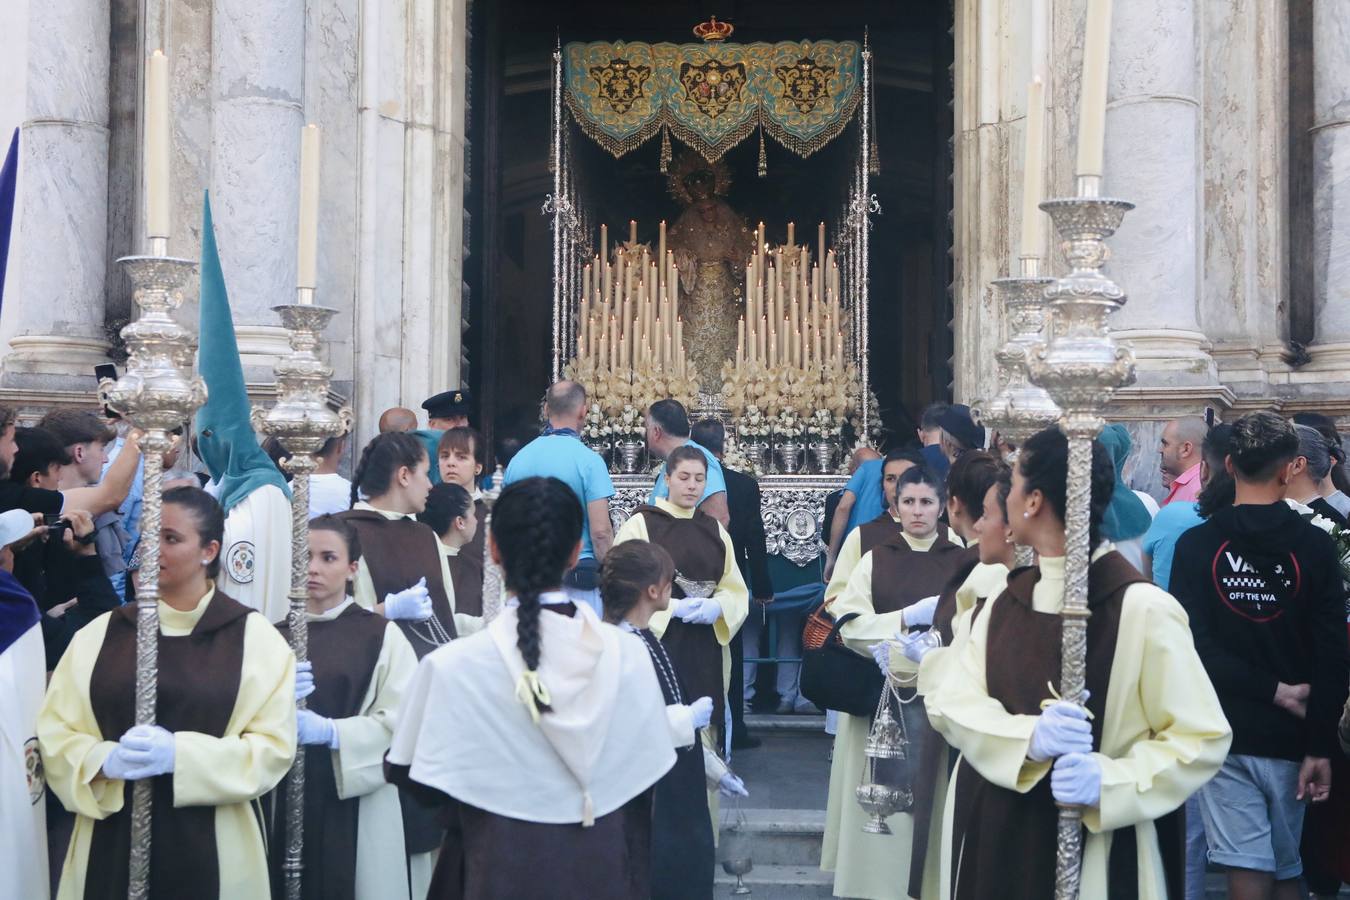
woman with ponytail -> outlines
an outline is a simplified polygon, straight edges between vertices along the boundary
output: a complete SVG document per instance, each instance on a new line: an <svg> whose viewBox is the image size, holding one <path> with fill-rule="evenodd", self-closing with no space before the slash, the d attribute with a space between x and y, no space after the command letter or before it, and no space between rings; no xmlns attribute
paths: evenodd
<svg viewBox="0 0 1350 900"><path fill-rule="evenodd" d="M1004 589L960 619L952 647L928 651L913 637L902 641L906 657L921 661L920 679L930 723L961 756L947 789L941 844L940 897L1039 899L1054 893L1058 802L1082 807L1085 834L1080 893L1083 897L1152 900L1182 896L1181 823L1177 808L1217 772L1227 753L1232 734L1199 656L1184 613L1175 598L1150 583L1101 536L1101 526L1116 480L1108 452L1094 440L1088 488L1090 492L1086 690L1081 697L1059 697L1065 567L1069 440L1055 427L1030 437L1015 463L1005 509L1012 540L1035 549L1039 564L1012 572ZM938 665L941 678L929 679L931 665Z"/></svg>
<svg viewBox="0 0 1350 900"><path fill-rule="evenodd" d="M676 761L664 697L649 655L640 640L600 621L588 605L574 605L561 589L564 573L574 566L581 547L582 509L570 489L556 478L527 478L506 487L494 505L489 543L491 558L501 567L509 598L503 611L480 632L454 642L427 658L416 673L386 762L388 778L442 802L448 829L428 898L543 900L631 900L650 897L651 789Z"/></svg>

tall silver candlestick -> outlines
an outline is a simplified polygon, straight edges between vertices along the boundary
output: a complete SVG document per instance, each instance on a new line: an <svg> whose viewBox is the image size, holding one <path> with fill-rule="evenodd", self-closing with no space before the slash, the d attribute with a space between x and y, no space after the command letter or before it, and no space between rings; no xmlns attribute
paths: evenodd
<svg viewBox="0 0 1350 900"><path fill-rule="evenodd" d="M348 407L334 412L326 402L332 370L318 355L320 336L337 310L304 302L312 299L313 289L301 288L301 304L273 306L288 330L292 353L273 367L278 387L277 401L270 409L254 409L254 427L279 440L290 454L282 464L292 476L292 561L291 586L288 596L291 646L299 663L307 660L307 571L308 565L309 477L318 464L314 456L328 440L350 430L353 415ZM283 866L287 900L299 900L303 868L305 748L300 746L286 781L287 814ZM302 698L297 705L303 709L307 703Z"/></svg>
<svg viewBox="0 0 1350 900"><path fill-rule="evenodd" d="M135 724L152 726L156 721L158 658L159 549L162 505L162 455L172 446L171 431L183 425L206 400L206 386L193 370L194 334L174 320L172 313L182 304L184 287L198 271L196 261L166 257L162 238L151 242L151 248L160 255L123 257L120 261L133 285L133 298L140 315L121 332L129 353L126 371L119 380L105 379L99 385L100 400L145 434L140 443L143 456L143 499L140 524L141 560L136 587L137 636L136 644ZM151 843L152 792L150 778L136 781L133 789L128 897L132 900L143 900L148 896Z"/></svg>
<svg viewBox="0 0 1350 900"><path fill-rule="evenodd" d="M491 557L491 531L493 508L501 492L503 484L503 470L499 464L490 479L487 487L482 496L486 509L483 527L488 533L484 536L483 551L483 565L482 606L484 622L490 622L500 613L503 584L501 569Z"/></svg>
<svg viewBox="0 0 1350 900"><path fill-rule="evenodd" d="M1031 381L1046 390L1063 411L1061 422L1069 441L1065 531L1066 549L1065 595L1062 610L1062 655L1060 697L1081 704L1085 687L1089 573L1092 442L1104 424L1103 410L1117 389L1134 381L1134 358L1129 348L1115 344L1106 318L1125 303L1124 291L1100 271L1110 254L1104 240L1115 232L1133 203L1098 196L1099 178L1080 179L1079 197L1049 200L1040 206L1053 220L1071 271L1045 291L1051 314L1051 337L1047 345L1031 354L1028 363ZM1056 900L1073 900L1078 896L1082 861L1082 808L1061 803L1058 822Z"/></svg>

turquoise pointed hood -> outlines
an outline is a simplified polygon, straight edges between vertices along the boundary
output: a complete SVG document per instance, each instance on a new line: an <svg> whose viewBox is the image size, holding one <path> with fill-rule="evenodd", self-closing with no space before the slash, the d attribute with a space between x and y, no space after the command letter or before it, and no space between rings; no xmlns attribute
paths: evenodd
<svg viewBox="0 0 1350 900"><path fill-rule="evenodd" d="M198 369L208 388L208 401L197 413L195 424L199 455L206 464L213 480L220 482L218 498L226 513L257 489L269 484L277 485L289 498L290 492L284 477L260 446L251 423L251 407L247 394L226 287L215 240L208 191L204 203L202 241Z"/></svg>

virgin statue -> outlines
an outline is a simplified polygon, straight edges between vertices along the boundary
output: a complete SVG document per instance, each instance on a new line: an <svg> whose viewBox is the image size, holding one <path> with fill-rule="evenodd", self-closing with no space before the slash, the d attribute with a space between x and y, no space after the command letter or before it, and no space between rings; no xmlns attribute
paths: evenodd
<svg viewBox="0 0 1350 900"><path fill-rule="evenodd" d="M685 208L669 231L668 240L678 269L681 292L679 308L683 319L686 355L704 394L716 396L721 391L723 363L735 359L738 317L743 313L743 281L745 266L753 248L754 232L724 198L731 183L730 174L725 162L709 163L695 153L685 152L670 169L669 192Z"/></svg>

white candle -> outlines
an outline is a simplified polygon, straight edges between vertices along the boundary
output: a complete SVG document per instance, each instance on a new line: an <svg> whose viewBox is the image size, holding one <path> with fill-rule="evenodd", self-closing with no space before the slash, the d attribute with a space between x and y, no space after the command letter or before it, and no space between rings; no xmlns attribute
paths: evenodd
<svg viewBox="0 0 1350 900"><path fill-rule="evenodd" d="M320 139L321 132L317 125L311 124L303 128L301 137L299 230L298 243L297 287L313 289L317 287L317 228L319 193ZM312 293L305 291L299 296L302 303L312 302Z"/></svg>
<svg viewBox="0 0 1350 900"><path fill-rule="evenodd" d="M607 225L602 224L600 231L600 255L606 262L606 266L608 270L609 253L608 242L608 234Z"/></svg>
<svg viewBox="0 0 1350 900"><path fill-rule="evenodd" d="M665 220L661 220L659 224L658 253L658 260L663 264L666 257L666 252L667 233ZM658 283L664 283L664 272L659 270L658 265Z"/></svg>
<svg viewBox="0 0 1350 900"><path fill-rule="evenodd" d="M1107 100L1112 6L1111 0L1088 0L1081 86L1076 174L1100 177L1103 173L1105 118Z"/></svg>
<svg viewBox="0 0 1350 900"><path fill-rule="evenodd" d="M1024 166L1024 175L1020 251L1022 256L1040 256L1043 239L1043 214L1039 207L1044 191L1043 166L1044 94L1044 82L1037 76L1028 84Z"/></svg>
<svg viewBox="0 0 1350 900"><path fill-rule="evenodd" d="M146 71L146 107L144 159L144 174L146 198L146 233L149 238L168 238L170 234L170 157L168 71L168 60L162 50L155 50L148 60Z"/></svg>
<svg viewBox="0 0 1350 900"><path fill-rule="evenodd" d="M789 222L787 228L787 245L790 247L795 244L795 222Z"/></svg>
<svg viewBox="0 0 1350 900"><path fill-rule="evenodd" d="M818 224L818 250L817 259L823 259L825 255L825 247L826 237L825 224L823 221Z"/></svg>
<svg viewBox="0 0 1350 900"><path fill-rule="evenodd" d="M629 242L636 245L637 239L637 224L635 220L630 220Z"/></svg>

